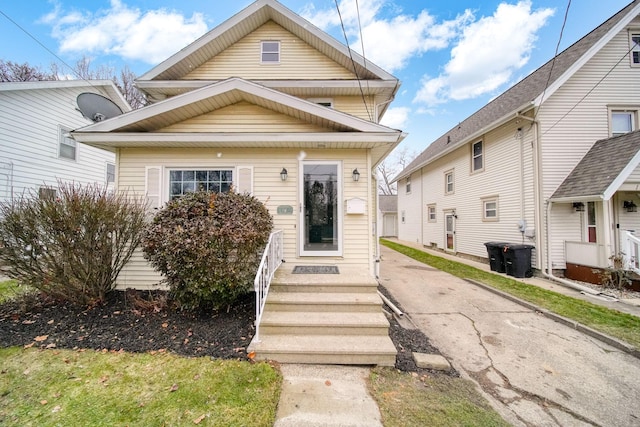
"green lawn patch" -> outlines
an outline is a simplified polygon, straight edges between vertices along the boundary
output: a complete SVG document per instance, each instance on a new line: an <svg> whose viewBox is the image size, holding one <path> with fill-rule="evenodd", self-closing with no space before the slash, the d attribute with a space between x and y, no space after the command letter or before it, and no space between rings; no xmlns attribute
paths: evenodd
<svg viewBox="0 0 640 427"><path fill-rule="evenodd" d="M28 292L28 289L24 286L19 285L16 280L2 280L0 283L0 304L4 302L15 298Z"/></svg>
<svg viewBox="0 0 640 427"><path fill-rule="evenodd" d="M375 368L371 373L369 379L369 388L380 409L382 420L385 427L437 426L441 427L454 426L485 426L490 427L509 426L478 392L472 382L463 379L441 375L416 376L390 368Z"/></svg>
<svg viewBox="0 0 640 427"><path fill-rule="evenodd" d="M472 267L466 264L439 257L389 240L381 239L382 244L416 260L453 275L465 279L471 279L485 284L534 304L616 338L620 339L640 349L640 318L635 316L585 301L567 296L513 279Z"/></svg>
<svg viewBox="0 0 640 427"><path fill-rule="evenodd" d="M190 425L213 426L270 426L274 423L282 378L278 370L266 363L213 360L209 358L187 358L161 352L139 354L88 350L41 350L12 347L0 349L1 370L0 375L0 426L169 426Z"/></svg>

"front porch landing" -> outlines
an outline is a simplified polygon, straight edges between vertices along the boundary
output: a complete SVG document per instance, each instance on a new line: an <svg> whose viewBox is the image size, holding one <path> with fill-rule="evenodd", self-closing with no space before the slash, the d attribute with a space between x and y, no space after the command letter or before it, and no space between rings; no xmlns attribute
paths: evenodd
<svg viewBox="0 0 640 427"><path fill-rule="evenodd" d="M292 363L394 366L396 349L388 334L389 323L382 310L382 301L377 292L377 281L362 269L339 266L339 274L293 274L293 265L282 265L274 276L267 299L260 327L259 341L252 340L247 352L255 352L257 360L273 360L283 363Z"/></svg>

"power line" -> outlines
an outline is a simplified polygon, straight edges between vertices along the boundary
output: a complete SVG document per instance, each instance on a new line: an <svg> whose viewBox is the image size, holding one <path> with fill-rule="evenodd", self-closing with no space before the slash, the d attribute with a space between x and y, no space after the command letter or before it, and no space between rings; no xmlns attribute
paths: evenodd
<svg viewBox="0 0 640 427"><path fill-rule="evenodd" d="M571 0L569 0L566 8L564 17L559 37L556 47L554 55L549 72L542 95L540 103L540 107L542 106L542 103L551 79L554 67L558 53L561 41L562 41L563 34L567 21L568 15L570 8L571 4ZM539 107L534 114L533 120L535 121L540 108Z"/></svg>
<svg viewBox="0 0 640 427"><path fill-rule="evenodd" d="M355 5L356 3L356 8L360 38L362 53L363 60L364 62L364 67L366 71L367 69L367 62L365 52L364 41L362 29L360 13L358 0L356 0ZM368 93L370 93L369 82L367 78L366 82ZM373 121L374 121L370 114L369 116L372 122ZM365 107L366 105L366 100L365 102Z"/></svg>
<svg viewBox="0 0 640 427"><path fill-rule="evenodd" d="M352 55L351 48L349 47L349 43L341 13L338 4L338 0L334 0L339 17L343 33L349 54L350 60L351 60L354 71L358 84L363 102L370 120L373 121L373 117L369 110L364 93L360 79L357 71L355 62Z"/></svg>

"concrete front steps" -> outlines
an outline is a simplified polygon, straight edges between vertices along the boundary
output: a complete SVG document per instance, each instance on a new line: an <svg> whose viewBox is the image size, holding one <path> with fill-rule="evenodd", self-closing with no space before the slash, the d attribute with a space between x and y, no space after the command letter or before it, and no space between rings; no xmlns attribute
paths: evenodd
<svg viewBox="0 0 640 427"><path fill-rule="evenodd" d="M268 296L260 328L259 341L253 340L248 349L254 352L258 360L273 360L283 363L292 363L391 366L395 364L396 350L388 334L389 323L382 311L382 302L377 292L377 283L374 279L341 271L339 275L329 274L318 275L292 274L285 270L276 274Z"/></svg>

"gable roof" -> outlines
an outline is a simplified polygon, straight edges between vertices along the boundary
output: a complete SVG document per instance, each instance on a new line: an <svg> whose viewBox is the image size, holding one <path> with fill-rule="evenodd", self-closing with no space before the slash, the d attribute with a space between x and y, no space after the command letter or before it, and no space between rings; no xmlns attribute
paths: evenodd
<svg viewBox="0 0 640 427"><path fill-rule="evenodd" d="M143 85L145 80L177 80L215 56L267 22L271 20L278 24L342 66L350 70L355 69L356 74L363 79L398 81L395 77L364 58L306 20L293 12L275 0L258 0L210 31L186 47L138 78L139 82Z"/></svg>
<svg viewBox="0 0 640 427"><path fill-rule="evenodd" d="M578 41L552 59L434 141L393 180L395 181L405 178L413 172L454 150L480 137L485 133L524 112L541 104L623 28L640 13L640 0L635 0L619 12Z"/></svg>
<svg viewBox="0 0 640 427"><path fill-rule="evenodd" d="M75 130L71 134L78 141L106 149L113 149L117 147L290 147L329 148L373 148L372 155L375 165L406 136L403 132L289 95L240 78L231 78L130 112L122 115ZM264 132L260 133L242 132L175 132L157 131L168 126L238 103L244 101L332 130L328 132Z"/></svg>
<svg viewBox="0 0 640 427"><path fill-rule="evenodd" d="M41 81L19 82L4 82L0 83L0 91L42 90L53 89L76 88L86 88L87 91L97 90L106 94L111 101L118 105L122 111L126 112L131 111L131 107L120 91L112 80L105 79L101 80L63 80Z"/></svg>
<svg viewBox="0 0 640 427"><path fill-rule="evenodd" d="M609 200L640 163L640 130L614 137L597 141L571 172L550 198L552 202L571 202L583 200Z"/></svg>
<svg viewBox="0 0 640 427"><path fill-rule="evenodd" d="M379 210L384 213L392 213L397 212L397 195L379 195Z"/></svg>

